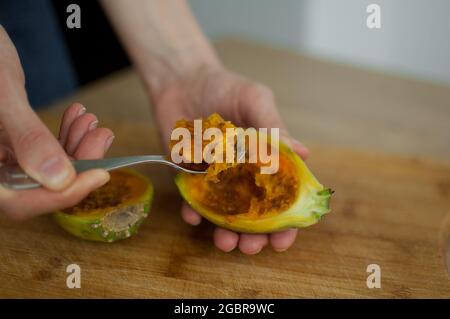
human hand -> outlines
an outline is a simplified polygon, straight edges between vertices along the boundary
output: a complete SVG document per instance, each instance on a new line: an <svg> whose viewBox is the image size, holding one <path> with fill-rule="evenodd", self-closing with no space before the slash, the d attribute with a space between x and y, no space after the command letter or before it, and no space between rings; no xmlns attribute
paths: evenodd
<svg viewBox="0 0 450 319"><path fill-rule="evenodd" d="M196 118L209 116L212 112L216 112L226 119L241 127L270 128L279 128L282 141L289 146L305 160L308 155L308 150L299 142L290 137L278 113L271 90L265 86L254 82L220 67L207 68L198 70L190 76L173 81L153 95L155 115L163 140L164 145L168 145L168 139L171 135L171 131L176 121L183 118L192 120ZM295 240L297 233L297 229L291 229L270 234L240 234L221 228L216 228L214 232L214 242L217 248L227 252L231 251L237 247L245 254L255 254L261 251L269 242L276 251L283 251L289 248ZM202 220L201 216L190 207L187 203L183 202L181 213L183 220L192 225L198 225Z"/></svg>
<svg viewBox="0 0 450 319"><path fill-rule="evenodd" d="M62 118L58 141L38 118L31 109L21 109L22 113L13 113L17 119L12 119L6 112L0 112L0 122L2 126L0 130L0 162L8 164L19 162L26 172L43 184L46 188L18 191L13 191L0 186L0 212L13 220L21 220L75 205L92 191L106 183L109 179L109 174L103 170L91 170L80 174L76 177L69 159L91 159L102 158L110 146L114 136L111 130L104 128L97 128L97 119L94 114L86 113L86 109L79 103L75 103L67 108ZM70 165L69 173L64 173L64 178L57 177L53 172L64 169L64 165Z"/></svg>
<svg viewBox="0 0 450 319"><path fill-rule="evenodd" d="M43 188L23 191L13 191L0 186L0 212L14 220L21 220L41 214L74 205L83 199L88 193L106 183L109 179L109 174L102 170L92 170L76 176L75 171L70 162L70 156L76 159L101 158L111 143L113 135L109 129L96 129L96 117L92 114L85 114L85 108L76 102L65 111L61 126L59 143L30 107L25 90L25 76L16 50L4 28L0 24L0 164L5 163L10 164L18 162L25 172L44 186Z"/></svg>

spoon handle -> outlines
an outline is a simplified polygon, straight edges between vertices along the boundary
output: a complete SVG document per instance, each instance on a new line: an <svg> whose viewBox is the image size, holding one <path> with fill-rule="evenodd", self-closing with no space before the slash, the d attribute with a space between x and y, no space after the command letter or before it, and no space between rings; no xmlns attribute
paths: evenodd
<svg viewBox="0 0 450 319"><path fill-rule="evenodd" d="M98 168L103 169L109 171L115 169L134 165L142 163L152 162L156 162L166 164L172 163L165 158L164 156L160 155L144 155L142 156L137 156L117 157L100 159L92 160L77 160L72 162L77 173L81 173L88 170Z"/></svg>
<svg viewBox="0 0 450 319"><path fill-rule="evenodd" d="M78 174L88 170L97 168L109 171L119 168L130 166L138 164L151 162L164 164L189 173L206 173L202 171L192 171L184 168L166 159L166 157L162 155L145 155L141 156L137 156L117 157L92 160L76 160L72 162L77 173ZM1 167L0 168L0 184L7 188L15 190L21 190L32 189L42 187L39 183L29 176L17 165L6 165Z"/></svg>

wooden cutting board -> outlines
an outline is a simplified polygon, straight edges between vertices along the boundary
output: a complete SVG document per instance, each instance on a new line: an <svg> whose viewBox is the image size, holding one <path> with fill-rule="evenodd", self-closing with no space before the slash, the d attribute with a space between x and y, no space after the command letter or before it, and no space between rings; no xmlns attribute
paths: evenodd
<svg viewBox="0 0 450 319"><path fill-rule="evenodd" d="M49 217L40 217L20 225L0 219L0 297L300 297L450 297L450 281L444 267L444 220L450 208L450 168L428 162L387 156L314 147L309 165L323 183L336 190L332 203L332 212L316 225L300 231L297 241L288 252L277 253L268 248L256 256L246 256L239 252L223 253L212 246L212 226L206 222L197 227L191 227L183 223L179 216L180 198L174 186L170 172L160 167L140 167L155 183L155 200L151 214L135 237L115 244L107 244L82 241L67 234L56 226ZM67 289L66 284L66 266L73 263L81 265L81 289ZM366 269L369 264L378 264L381 268L381 289L368 289L366 285ZM123 133L132 136L149 136L149 128L130 126ZM143 141L132 151L145 150L148 143Z"/></svg>
<svg viewBox="0 0 450 319"><path fill-rule="evenodd" d="M283 253L276 253L268 247L257 256L246 256L237 251L223 254L212 245L212 227L207 221L196 227L187 226L179 217L180 197L174 185L172 171L158 166L140 166L140 170L151 178L155 185L155 200L149 217L135 237L113 244L86 242L73 237L56 226L48 215L22 223L13 223L0 217L0 297L301 297L450 297L450 278L446 272L445 259L450 249L450 166L414 156L387 155L379 151L356 151L337 142L335 147L328 147L319 139L311 131L292 124L317 120L318 115L305 107L305 113L286 104L280 106L294 135L299 136L305 133L313 143L308 143L312 151L308 164L321 182L336 191L331 202L332 211L318 224L300 231L297 240L291 249ZM117 138L109 156L161 152L145 96L135 75L128 71L83 90L69 101L79 100L98 115L102 124L114 129ZM81 267L81 289L66 288L66 266L74 263ZM64 102L40 114L43 120L56 132ZM367 289L367 267L372 263L381 267L381 288ZM336 83L363 77L357 70L352 76L346 68L335 74ZM424 91L417 88L410 92L433 92L434 96L447 96L448 90L425 86ZM330 129L340 133L335 123L340 120L337 115L328 118L324 111L322 119ZM295 59L268 51L267 59L274 62ZM322 131L323 139L343 138L329 131ZM349 116L348 129L358 136L358 128ZM386 78L400 87L407 85L405 81ZM279 90L282 101L294 96ZM249 47L241 47L242 56L250 55ZM302 57L305 68L319 62L311 60L308 65ZM257 47L259 60L265 51ZM436 125L429 130L439 132L440 126ZM436 152L438 157L449 153ZM276 89L278 83L268 83ZM409 105L410 96L404 103Z"/></svg>

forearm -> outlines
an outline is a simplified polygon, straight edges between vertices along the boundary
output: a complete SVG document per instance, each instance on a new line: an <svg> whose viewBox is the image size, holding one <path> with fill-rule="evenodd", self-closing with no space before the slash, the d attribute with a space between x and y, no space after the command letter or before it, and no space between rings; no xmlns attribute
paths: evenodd
<svg viewBox="0 0 450 319"><path fill-rule="evenodd" d="M102 4L106 11L127 51L149 89L152 96L156 95L167 86L178 79L204 66L220 67L220 62L193 17L188 4L185 0L135 0L131 1L115 0L102 0Z"/></svg>

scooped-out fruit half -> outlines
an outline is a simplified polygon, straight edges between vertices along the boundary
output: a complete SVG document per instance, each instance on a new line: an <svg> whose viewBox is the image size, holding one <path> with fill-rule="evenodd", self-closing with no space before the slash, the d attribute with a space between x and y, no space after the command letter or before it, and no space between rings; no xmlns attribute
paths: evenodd
<svg viewBox="0 0 450 319"><path fill-rule="evenodd" d="M88 240L107 242L112 242L130 237L136 233L143 220L146 218L150 210L153 194L153 187L149 179L145 176L132 169L121 169L110 172L111 179L108 183L88 195L85 199L75 206L54 213L54 219L61 227L73 235Z"/></svg>
<svg viewBox="0 0 450 319"><path fill-rule="evenodd" d="M211 164L202 163L198 164L186 164L190 168L207 169L207 174L195 174L181 173L176 176L175 181L182 196L193 208L205 218L218 226L239 232L252 233L269 233L291 228L300 228L309 226L318 222L322 216L330 211L329 201L332 193L331 189L324 187L313 175L299 156L287 146L280 142L277 147L279 151L279 167L277 172L273 174L262 174L260 168L262 164L259 161L255 163ZM202 128L217 127L222 130L235 125L224 120L217 114L213 114L203 121ZM181 120L177 122L176 127L185 127L192 130L192 121ZM170 147L174 146L175 142L171 142Z"/></svg>

